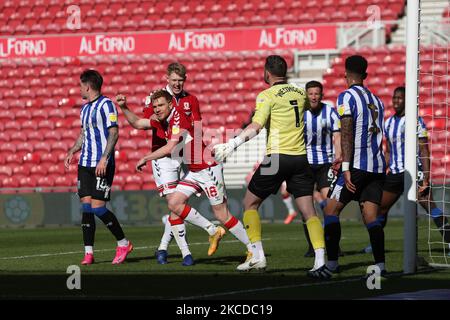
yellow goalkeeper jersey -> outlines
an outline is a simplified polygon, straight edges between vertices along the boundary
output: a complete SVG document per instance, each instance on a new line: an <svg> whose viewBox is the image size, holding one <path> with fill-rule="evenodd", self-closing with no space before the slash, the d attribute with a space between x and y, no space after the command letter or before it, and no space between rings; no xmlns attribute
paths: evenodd
<svg viewBox="0 0 450 320"><path fill-rule="evenodd" d="M267 154L274 153L292 155L306 155L306 150L304 136L304 112L309 103L305 90L290 84L284 83L276 83L271 87L263 91L257 96L256 103L256 109L252 121L259 124L267 129Z"/></svg>

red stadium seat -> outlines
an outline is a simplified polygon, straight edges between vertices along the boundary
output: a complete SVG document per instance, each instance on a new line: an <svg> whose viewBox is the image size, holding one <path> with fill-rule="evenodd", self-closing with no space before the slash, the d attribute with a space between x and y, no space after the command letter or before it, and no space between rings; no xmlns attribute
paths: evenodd
<svg viewBox="0 0 450 320"><path fill-rule="evenodd" d="M53 187L54 185L54 181L47 176L42 176L44 177L39 177L37 180L37 186L39 187L46 188Z"/></svg>
<svg viewBox="0 0 450 320"><path fill-rule="evenodd" d="M17 145L14 143L8 142L0 145L0 151L3 152L7 152L11 154L15 153L17 149Z"/></svg>
<svg viewBox="0 0 450 320"><path fill-rule="evenodd" d="M65 143L61 141L54 142L51 146L52 151L58 151L56 150L67 151L69 147L66 143Z"/></svg>
<svg viewBox="0 0 450 320"><path fill-rule="evenodd" d="M20 131L16 131L16 132L11 133L10 138L11 142L16 143L14 144L19 144L27 141L27 136L24 132Z"/></svg>
<svg viewBox="0 0 450 320"><path fill-rule="evenodd" d="M2 184L3 188L18 188L20 187L19 180L15 177L10 177L3 179ZM2 190L2 193L5 193L5 190Z"/></svg>
<svg viewBox="0 0 450 320"><path fill-rule="evenodd" d="M29 143L25 142L21 143L18 143L16 146L16 151L18 152L22 151L30 153L33 152L33 145Z"/></svg>
<svg viewBox="0 0 450 320"><path fill-rule="evenodd" d="M126 177L126 183L124 187L124 190L139 190L142 188L142 184L143 180L141 174L138 173L134 175L130 175Z"/></svg>

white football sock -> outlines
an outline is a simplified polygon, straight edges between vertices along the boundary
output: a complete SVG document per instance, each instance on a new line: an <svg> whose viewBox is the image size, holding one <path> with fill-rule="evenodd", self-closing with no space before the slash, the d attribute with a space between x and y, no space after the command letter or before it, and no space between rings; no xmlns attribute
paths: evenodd
<svg viewBox="0 0 450 320"><path fill-rule="evenodd" d="M204 217L196 210L193 208L191 208L186 205L190 210L188 214L184 218L184 220L203 229L208 232L209 235L211 236L215 234L217 229L215 225ZM185 209L186 211L186 206Z"/></svg>
<svg viewBox="0 0 450 320"><path fill-rule="evenodd" d="M229 230L236 238L247 246L250 242L250 241L242 223L238 220L236 218L237 222L233 227L229 228Z"/></svg>
<svg viewBox="0 0 450 320"><path fill-rule="evenodd" d="M85 246L85 254L93 254L93 246Z"/></svg>
<svg viewBox="0 0 450 320"><path fill-rule="evenodd" d="M188 244L186 240L186 228L184 222L183 224L179 224L173 225L171 227L172 232L179 248L180 248L183 258L191 253L189 249Z"/></svg>
<svg viewBox="0 0 450 320"><path fill-rule="evenodd" d="M129 241L125 238L119 241L117 241L117 245L120 247L124 247L128 246L129 242Z"/></svg>
<svg viewBox="0 0 450 320"><path fill-rule="evenodd" d="M296 212L293 205L293 201L291 197L290 196L282 199L287 209L289 214L292 215L296 213Z"/></svg>
<svg viewBox="0 0 450 320"><path fill-rule="evenodd" d="M325 252L324 248L319 248L314 250L315 252L315 256L314 269L318 269L319 268L325 264Z"/></svg>
<svg viewBox="0 0 450 320"><path fill-rule="evenodd" d="M261 241L257 241L252 244L256 247L255 248L254 252L252 252L254 257L259 260L260 259L265 256L263 248L262 243Z"/></svg>
<svg viewBox="0 0 450 320"><path fill-rule="evenodd" d="M160 244L158 248L158 250L167 250L170 243L173 237L171 225L168 218L165 220L164 231L163 236L162 236Z"/></svg>

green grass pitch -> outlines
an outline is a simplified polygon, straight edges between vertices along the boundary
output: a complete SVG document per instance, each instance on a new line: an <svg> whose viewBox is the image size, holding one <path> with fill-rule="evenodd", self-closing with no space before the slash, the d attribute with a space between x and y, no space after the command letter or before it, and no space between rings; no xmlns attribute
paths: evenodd
<svg viewBox="0 0 450 320"><path fill-rule="evenodd" d="M417 274L406 276L402 275L403 228L402 221L392 219L385 230L386 240L386 260L388 271L392 273L391 278L381 281L381 290L368 290L365 282L361 278L372 261L372 255L359 253L368 243L368 233L361 222L342 221L342 237L341 246L346 255L340 259L342 272L326 282L306 278L306 271L313 266L313 258L303 258L306 247L302 226L297 223L291 225L273 224L263 224L263 242L269 265L265 272L238 273L234 268L245 259L245 247L229 233L222 241L217 253L211 257L207 256L208 243L206 232L194 227L188 226L188 238L196 265L191 267L181 267L181 255L174 241L169 248L169 265L157 265L154 254L163 230L162 225L142 227L124 227L127 237L133 242L135 249L124 264L113 266L111 262L114 255L115 242L112 236L101 223L97 223L95 254L96 264L89 266L81 266L81 290L67 290L66 282L70 274L66 273L68 266L79 265L83 254L81 229L77 227L22 229L0 229L0 284L0 298L88 298L197 299L355 299L375 297L380 295L429 289L450 288L450 269L433 270L422 266ZM427 221L419 223L419 255L428 260Z"/></svg>

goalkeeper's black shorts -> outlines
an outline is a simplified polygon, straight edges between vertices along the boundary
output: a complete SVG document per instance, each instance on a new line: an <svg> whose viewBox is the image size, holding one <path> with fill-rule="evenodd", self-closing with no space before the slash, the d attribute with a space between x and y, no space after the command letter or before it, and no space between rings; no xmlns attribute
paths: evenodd
<svg viewBox="0 0 450 320"><path fill-rule="evenodd" d="M287 191L296 198L304 196L310 196L313 194L314 182L313 174L306 155L297 155L271 154L266 156L255 172L248 186L248 190L261 199L266 199L269 195L277 193L284 180L287 184Z"/></svg>

